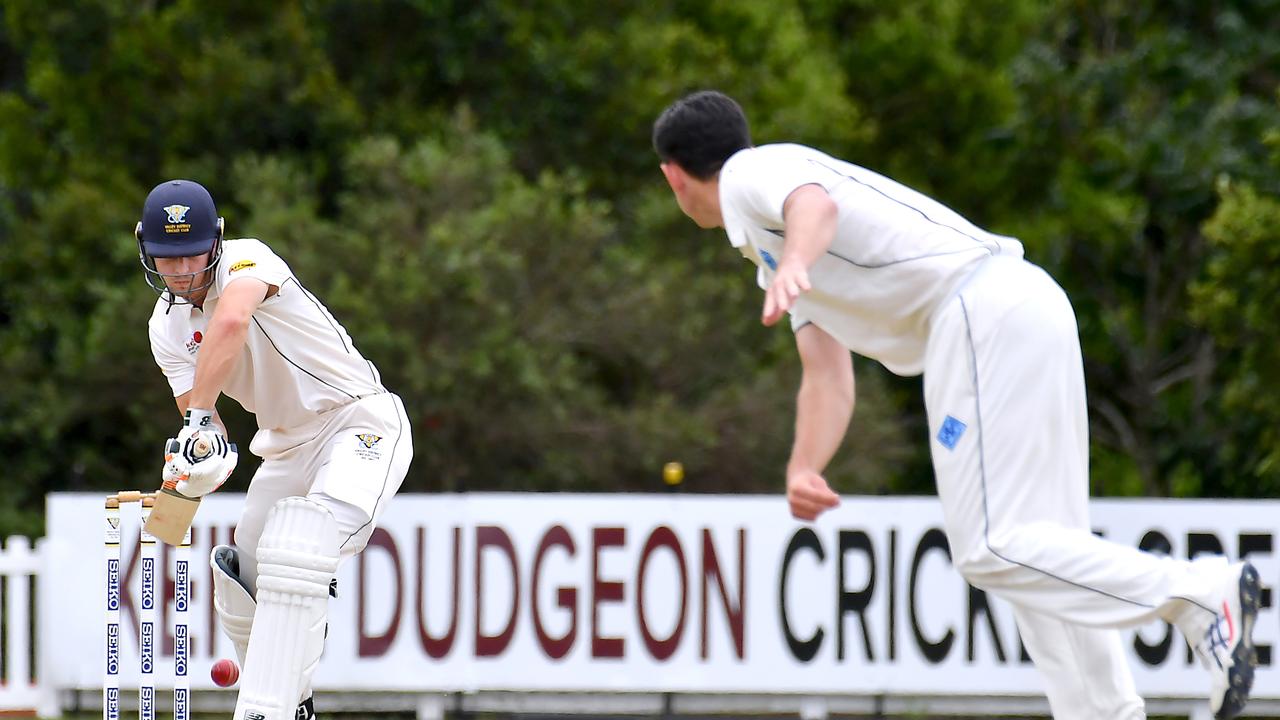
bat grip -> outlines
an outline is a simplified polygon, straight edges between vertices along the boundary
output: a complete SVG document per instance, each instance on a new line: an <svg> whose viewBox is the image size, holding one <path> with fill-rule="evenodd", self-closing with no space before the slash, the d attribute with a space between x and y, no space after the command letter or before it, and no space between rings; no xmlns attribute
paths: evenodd
<svg viewBox="0 0 1280 720"><path fill-rule="evenodd" d="M192 454L197 461L202 460L212 454L212 444L202 433L197 435L192 450Z"/></svg>

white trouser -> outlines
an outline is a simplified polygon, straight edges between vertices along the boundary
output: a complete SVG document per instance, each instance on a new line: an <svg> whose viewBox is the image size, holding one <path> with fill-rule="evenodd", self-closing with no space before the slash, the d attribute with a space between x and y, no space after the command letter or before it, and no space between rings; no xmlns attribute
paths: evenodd
<svg viewBox="0 0 1280 720"><path fill-rule="evenodd" d="M1090 532L1088 513L1088 441L1084 373L1074 313L1062 289L1041 269L1018 258L997 256L985 262L934 318L926 356L924 380L933 462L954 564L967 581L1012 603L1025 644L1046 682L1054 718L1143 718L1142 702L1135 691L1116 628L1138 625L1157 618L1175 620L1200 606L1214 607L1228 570L1222 559L1192 562L1154 555L1098 538Z"/></svg>
<svg viewBox="0 0 1280 720"><path fill-rule="evenodd" d="M276 502L286 497L307 497L332 512L342 538L340 558L344 560L363 550L383 509L398 490L406 474L412 455L412 442L410 426L401 400L395 394L385 393L366 398L334 411L323 432L313 440L263 462L252 479L235 533L235 543L241 558L241 576L251 588L256 588L258 542L269 512Z"/></svg>

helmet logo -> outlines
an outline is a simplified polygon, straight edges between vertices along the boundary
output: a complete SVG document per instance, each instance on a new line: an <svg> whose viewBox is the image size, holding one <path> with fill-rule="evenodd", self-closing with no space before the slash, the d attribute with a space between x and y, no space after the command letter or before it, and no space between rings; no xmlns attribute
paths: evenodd
<svg viewBox="0 0 1280 720"><path fill-rule="evenodd" d="M191 208L187 206L176 204L162 208L168 213L168 223L184 223L186 214Z"/></svg>

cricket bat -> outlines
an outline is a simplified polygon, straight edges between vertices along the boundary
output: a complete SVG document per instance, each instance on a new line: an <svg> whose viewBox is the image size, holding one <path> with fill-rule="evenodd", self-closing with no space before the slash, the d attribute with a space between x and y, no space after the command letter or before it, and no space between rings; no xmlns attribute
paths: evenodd
<svg viewBox="0 0 1280 720"><path fill-rule="evenodd" d="M172 546L180 546L186 541L188 532L200 504L201 497L190 498L176 491L176 481L166 481L156 493L150 516L144 527L147 532L161 541ZM198 459L206 458L212 450L210 442L202 436L196 440L193 450Z"/></svg>

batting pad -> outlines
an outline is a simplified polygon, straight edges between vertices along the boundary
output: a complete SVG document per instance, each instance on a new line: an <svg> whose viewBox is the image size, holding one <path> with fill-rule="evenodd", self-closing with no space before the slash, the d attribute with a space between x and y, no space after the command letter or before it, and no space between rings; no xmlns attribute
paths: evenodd
<svg viewBox="0 0 1280 720"><path fill-rule="evenodd" d="M239 557L235 549L225 545L216 546L210 555L214 593L214 607L224 632L234 644L240 666L244 667L256 606L253 596L239 574Z"/></svg>
<svg viewBox="0 0 1280 720"><path fill-rule="evenodd" d="M270 512L258 545L257 611L252 627L234 720L292 720L303 688L307 687L323 650L330 582L338 567L340 542L336 521L326 508L305 498L291 497L278 501Z"/></svg>

